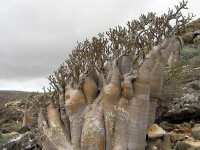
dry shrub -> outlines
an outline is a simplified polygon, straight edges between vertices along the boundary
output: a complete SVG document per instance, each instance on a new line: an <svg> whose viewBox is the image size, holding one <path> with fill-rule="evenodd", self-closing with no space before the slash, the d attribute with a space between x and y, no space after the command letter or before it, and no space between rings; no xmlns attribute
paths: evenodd
<svg viewBox="0 0 200 150"><path fill-rule="evenodd" d="M174 98L178 98L182 96L185 91L183 87L184 87L185 84L194 80L197 80L199 77L199 70L193 69L199 67L200 67L200 45L198 45L198 48L192 48L191 46L187 45L188 46L184 46L180 53L179 61L171 68L166 70L164 74L164 81L163 90L162 99L167 100L173 100Z"/></svg>
<svg viewBox="0 0 200 150"><path fill-rule="evenodd" d="M185 45L181 51L180 50L180 54L179 58L182 63L184 63L184 65L188 63L188 60L192 59L193 57L198 56L200 55L200 45L197 46L197 48L194 48L188 45L186 47Z"/></svg>
<svg viewBox="0 0 200 150"><path fill-rule="evenodd" d="M177 97L181 97L183 95L184 91L184 89L182 87L182 81L184 80L184 76L181 76L183 75L179 72L182 72L183 68L182 67L178 67L179 64L177 64L177 65L170 69L165 71L164 76L164 82L163 86L162 99L165 100L172 100Z"/></svg>

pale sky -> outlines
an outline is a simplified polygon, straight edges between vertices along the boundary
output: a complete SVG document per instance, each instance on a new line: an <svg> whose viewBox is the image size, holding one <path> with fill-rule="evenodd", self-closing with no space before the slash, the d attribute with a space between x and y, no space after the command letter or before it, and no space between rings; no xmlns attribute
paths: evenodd
<svg viewBox="0 0 200 150"><path fill-rule="evenodd" d="M95 36L100 32L104 32L118 25L123 25L128 21L130 21L139 17L141 13L146 14L149 12L155 12L159 14L165 13L170 8L177 4L180 0L111 0L0 0L0 90L12 90L35 91L41 91L43 86L48 86L48 82L47 77L52 74L55 69L67 58L67 56L76 45L77 41L83 41L87 38L90 39ZM199 18L200 10L200 0L189 0L188 5L188 11L196 14L195 19Z"/></svg>

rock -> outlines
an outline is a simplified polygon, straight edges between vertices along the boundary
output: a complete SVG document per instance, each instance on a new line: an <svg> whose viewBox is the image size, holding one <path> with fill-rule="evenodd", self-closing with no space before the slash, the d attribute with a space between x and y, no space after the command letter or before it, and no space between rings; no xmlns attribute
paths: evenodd
<svg viewBox="0 0 200 150"><path fill-rule="evenodd" d="M147 134L150 139L158 138L163 136L163 135L167 133L160 127L156 124L152 124L154 125L149 126L147 130Z"/></svg>
<svg viewBox="0 0 200 150"><path fill-rule="evenodd" d="M200 140L200 124L197 124L191 129L193 137L196 139Z"/></svg>
<svg viewBox="0 0 200 150"><path fill-rule="evenodd" d="M190 148L191 147L190 144L187 143L183 141L179 141L181 142L178 142L176 146L176 150L186 150Z"/></svg>
<svg viewBox="0 0 200 150"><path fill-rule="evenodd" d="M173 130L178 127L175 125L177 124L173 124L166 121L162 121L159 125L161 128L168 131Z"/></svg>
<svg viewBox="0 0 200 150"><path fill-rule="evenodd" d="M195 148L200 147L200 141L195 140L197 141L191 141L187 140L189 141L184 141L186 142L192 147L190 148Z"/></svg>
<svg viewBox="0 0 200 150"><path fill-rule="evenodd" d="M2 149L9 150L40 150L42 149L41 144L40 135L38 130L36 129L31 132L28 132L24 134L22 134L16 138L12 139L7 143L1 146L0 145L0 150L4 150Z"/></svg>
<svg viewBox="0 0 200 150"><path fill-rule="evenodd" d="M182 38L183 38L184 43L188 44L192 44L193 42L193 34L195 33L191 32L187 32L187 34L184 34Z"/></svg>
<svg viewBox="0 0 200 150"><path fill-rule="evenodd" d="M199 96L200 96L200 93L195 91L194 89L187 87L187 90L190 89L192 90L192 92L185 94L183 94L183 96L176 100L176 104L168 104L168 108L169 107L167 112L163 114L162 118L158 118L161 120L167 120L165 121L176 123L176 124L181 122L188 121L192 119L198 118L199 115L200 117L200 101L197 101Z"/></svg>
<svg viewBox="0 0 200 150"><path fill-rule="evenodd" d="M196 140L192 137L189 137L188 140L190 141L194 141Z"/></svg>
<svg viewBox="0 0 200 150"><path fill-rule="evenodd" d="M22 134L27 132L31 130L32 129L28 126L23 126L20 130L17 130L19 131L17 132Z"/></svg>
<svg viewBox="0 0 200 150"><path fill-rule="evenodd" d="M159 150L159 145L161 145L161 139L157 139L153 140L149 140L148 143L148 144L146 148L148 150Z"/></svg>
<svg viewBox="0 0 200 150"><path fill-rule="evenodd" d="M183 140L185 135L181 134L171 134L170 139L171 137L171 142L176 143L178 141L182 141Z"/></svg>
<svg viewBox="0 0 200 150"><path fill-rule="evenodd" d="M161 146L160 144L160 149L163 150L171 150L171 146L172 144L170 139L170 135L168 134L166 134L163 136L163 140Z"/></svg>
<svg viewBox="0 0 200 150"><path fill-rule="evenodd" d="M198 30L191 32L187 32L187 34L184 34L183 39L184 43L187 44L194 44L194 40L197 39L199 39L200 31Z"/></svg>
<svg viewBox="0 0 200 150"><path fill-rule="evenodd" d="M188 149L186 150L200 150L200 147L193 147Z"/></svg>

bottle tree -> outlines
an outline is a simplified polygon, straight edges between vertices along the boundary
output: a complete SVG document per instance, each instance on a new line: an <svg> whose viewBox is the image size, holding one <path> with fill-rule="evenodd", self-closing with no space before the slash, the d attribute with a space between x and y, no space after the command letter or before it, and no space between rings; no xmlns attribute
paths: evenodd
<svg viewBox="0 0 200 150"><path fill-rule="evenodd" d="M181 11L187 8L187 2L183 1L173 9L169 9L165 14L158 16L154 13L149 13L146 15L141 15L138 20L134 20L127 23L126 27L117 26L115 29L111 29L105 33L101 33L97 36L78 44L69 56L65 63L61 65L57 71L53 75L49 77L50 84L54 89L57 95L58 106L52 101L46 108L42 108L39 114L38 123L41 131L43 148L47 150L140 150L144 150L146 145L146 131L148 126L154 123L157 103L161 95L163 80L163 74L166 63L171 54L179 50L182 45L182 41L178 34L180 30L184 30L185 26L191 19L194 15L183 16Z"/></svg>

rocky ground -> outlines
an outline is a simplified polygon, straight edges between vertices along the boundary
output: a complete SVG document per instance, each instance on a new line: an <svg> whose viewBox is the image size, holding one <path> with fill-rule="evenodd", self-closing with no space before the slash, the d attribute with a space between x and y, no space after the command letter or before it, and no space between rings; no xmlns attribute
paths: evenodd
<svg viewBox="0 0 200 150"><path fill-rule="evenodd" d="M149 150L200 150L200 124L194 121L186 122L184 122L180 124L172 124L164 121L159 126L156 124L153 125L148 128L148 132L147 133L148 137L148 141L147 148Z"/></svg>
<svg viewBox="0 0 200 150"><path fill-rule="evenodd" d="M162 99L160 99L157 110L156 123L148 128L147 137L147 150L200 150L200 43L200 39L198 36L192 40L192 38L196 33L200 31L200 19L188 25L187 26L187 32L181 34L186 44L181 51L180 56L180 60L172 67L166 67L164 78L164 85ZM34 93L25 95L19 99L17 96L15 99L9 97L9 93L3 95L3 99L0 91L0 150L32 150L41 149L40 136L37 126L37 116L40 107L46 106L49 102L48 96L43 94ZM25 104L30 109L32 121L31 128L23 127L22 129L22 121Z"/></svg>
<svg viewBox="0 0 200 150"><path fill-rule="evenodd" d="M37 121L39 109L41 107L45 107L49 102L47 95L42 94L34 93L23 99L20 99L6 103L4 107L0 108L0 150L4 149L7 150L25 150L25 149L29 150L38 149L36 150L41 149L40 136L39 131L37 127ZM25 104L29 109L30 107L30 112L32 120L31 124L31 128L27 127L22 127L23 114L25 109Z"/></svg>

